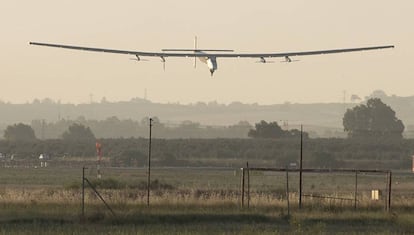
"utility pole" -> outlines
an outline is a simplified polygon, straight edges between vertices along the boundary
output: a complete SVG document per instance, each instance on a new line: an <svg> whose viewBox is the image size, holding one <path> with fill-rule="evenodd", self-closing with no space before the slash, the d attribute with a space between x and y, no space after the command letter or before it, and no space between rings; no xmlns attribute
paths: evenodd
<svg viewBox="0 0 414 235"><path fill-rule="evenodd" d="M152 123L153 119L151 117L149 120L149 141L148 158L148 164L147 177L148 175L147 184L147 206L149 206L150 200L150 179L151 161L151 150L152 132Z"/></svg>
<svg viewBox="0 0 414 235"><path fill-rule="evenodd" d="M286 192L287 204L287 208L288 216L290 216L290 207L289 194L290 196L289 189L289 164L287 164L286 167Z"/></svg>
<svg viewBox="0 0 414 235"><path fill-rule="evenodd" d="M303 166L302 168L303 152L303 125L301 125L300 145L300 162L299 179L299 209L303 208L302 207L302 174Z"/></svg>
<svg viewBox="0 0 414 235"><path fill-rule="evenodd" d="M82 219L84 219L85 213L85 195L84 191L85 185L85 169L88 169L84 167L86 166L83 166L82 171L82 201L81 205L82 209Z"/></svg>

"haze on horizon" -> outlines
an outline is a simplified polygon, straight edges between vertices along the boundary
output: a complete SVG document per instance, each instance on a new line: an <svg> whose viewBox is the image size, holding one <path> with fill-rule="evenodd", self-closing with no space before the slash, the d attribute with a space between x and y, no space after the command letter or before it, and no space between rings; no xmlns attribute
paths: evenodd
<svg viewBox="0 0 414 235"><path fill-rule="evenodd" d="M217 100L220 104L238 101L245 103L276 104L287 101L302 103L329 102L342 102L343 91L365 97L377 89L401 96L414 95L411 57L414 53L414 29L411 24L414 20L414 2L406 0L395 2L381 0L351 1L306 0L249 2L212 0L207 3L203 1L131 1L114 2L106 1L62 1L42 0L34 2L19 0L4 0L0 20L2 37L0 61L2 85L1 100L19 103L47 97L64 102L79 103L89 102L92 94L96 102L105 96L109 101L128 100L134 97L143 97L146 88L149 99L158 102L175 102L186 103ZM28 41L36 41L97 47L149 51L158 51L164 48L192 48L195 34L199 39L199 48L233 49L239 52L281 52L395 44L396 49L332 55L295 57L299 62L287 64L283 63L259 64L250 59L223 59L219 61L219 69L212 79L206 67L201 65L194 69L192 59L167 59L165 73L158 59L140 63L129 60L128 56L64 50L29 46Z"/></svg>

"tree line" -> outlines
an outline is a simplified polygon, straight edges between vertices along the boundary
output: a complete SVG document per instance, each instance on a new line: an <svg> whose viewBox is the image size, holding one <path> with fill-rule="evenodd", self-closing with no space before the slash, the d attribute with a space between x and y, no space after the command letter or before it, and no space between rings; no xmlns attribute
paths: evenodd
<svg viewBox="0 0 414 235"><path fill-rule="evenodd" d="M75 120L69 120L63 119L56 122L47 122L43 120L33 120L30 125L33 129L38 139L55 139L62 138L62 134L72 125L76 123L90 128L94 135L98 138L136 138L148 136L149 126L149 117L144 118L140 121L129 119L121 120L115 116L102 120L89 120L83 117L80 117ZM163 122L157 117L152 117L154 121L155 136L159 138L239 138L247 138L248 131L252 128L251 124L245 121L241 121L237 124L226 126L204 126L199 123L190 121L184 121L178 124L171 124Z"/></svg>
<svg viewBox="0 0 414 235"><path fill-rule="evenodd" d="M121 120L115 116L102 120L89 120L84 117L80 117L75 120L62 119L55 122L47 122L41 119L33 120L29 127L23 127L21 123L6 128L4 137L7 139L14 138L10 128L22 131L26 131L26 135L22 139L32 138L47 139L58 139L63 137L63 133L72 125L77 124L90 128L95 137L100 138L114 138L147 137L149 125L147 116L140 121L129 119ZM190 121L184 121L178 124L163 123L158 117L153 117L156 130L155 135L158 138L166 138L170 139L179 138L270 138L294 137L300 133L296 129L284 130L275 121L271 122L267 122L263 120L253 127L248 121L241 121L237 124L226 126L204 126L199 123ZM347 133L349 138L392 138L396 139L401 138L405 127L401 120L396 117L396 113L379 99L373 98L368 100L366 105L362 104L347 110L343 118L344 131ZM34 135L28 130L23 129L30 128L34 130Z"/></svg>
<svg viewBox="0 0 414 235"><path fill-rule="evenodd" d="M387 166L395 168L403 168L409 166L414 140L402 139L403 123L396 117L396 113L379 99L370 99L367 103L348 109L343 118L344 128L348 135L348 139L309 139L307 133L295 129L291 130L284 130L275 122L262 121L256 124L254 128L246 123L240 123L239 127L248 132L250 139L232 138L227 139L219 138L206 140L201 138L173 139L154 137L154 158L160 165L206 164L203 159L214 159L220 162L227 161L264 160L280 166L296 161L298 156L299 143L301 136L305 141L305 147L307 151L307 165L315 167L337 167L352 166L349 162L359 163L353 166L364 167L377 166L379 161ZM8 156L13 155L23 159L32 158L42 153L58 158L63 156L90 157L95 155L95 143L97 139L91 128L76 122L72 122L67 129L63 131L59 139L40 140L36 138L34 130L29 125L17 124L8 127L4 133L5 140L0 141L0 154ZM102 145L106 156L116 165L139 165L145 163L148 139L131 137L129 138L97 138ZM155 117L155 133L169 130ZM186 122L181 129L191 130L199 126ZM148 119L143 119L138 126L144 128L148 131ZM116 123L120 120L110 119Z"/></svg>

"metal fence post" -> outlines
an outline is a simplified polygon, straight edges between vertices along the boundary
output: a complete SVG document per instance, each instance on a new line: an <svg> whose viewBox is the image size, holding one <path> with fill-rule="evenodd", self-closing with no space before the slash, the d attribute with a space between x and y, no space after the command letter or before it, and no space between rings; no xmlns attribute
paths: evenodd
<svg viewBox="0 0 414 235"><path fill-rule="evenodd" d="M391 201L392 184L392 173L390 170L388 173L388 204L387 209L389 213L391 210L391 203L392 199Z"/></svg>
<svg viewBox="0 0 414 235"><path fill-rule="evenodd" d="M359 171L355 170L355 185L354 200L354 209L357 209L357 201L358 185L358 172Z"/></svg>
<svg viewBox="0 0 414 235"><path fill-rule="evenodd" d="M115 218L116 215L112 209L107 203L96 189L92 184L86 177L85 180L92 189L104 204L107 208L112 214Z"/></svg>
<svg viewBox="0 0 414 235"><path fill-rule="evenodd" d="M249 164L248 162L246 163L247 167L247 206L249 209L250 205L250 173Z"/></svg>
<svg viewBox="0 0 414 235"><path fill-rule="evenodd" d="M151 117L149 120L149 140L148 157L148 161L147 178L147 206L151 205L150 204L150 187L151 181L150 183L151 163L151 150L152 132L152 123L153 119Z"/></svg>
<svg viewBox="0 0 414 235"><path fill-rule="evenodd" d="M245 207L244 206L244 197L245 181L245 170L244 168L240 169L242 170L241 181L241 208Z"/></svg>

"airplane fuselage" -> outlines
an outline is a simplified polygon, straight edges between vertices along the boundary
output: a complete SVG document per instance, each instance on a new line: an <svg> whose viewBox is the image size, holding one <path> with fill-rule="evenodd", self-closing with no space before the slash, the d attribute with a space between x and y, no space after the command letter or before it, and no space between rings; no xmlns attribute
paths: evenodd
<svg viewBox="0 0 414 235"><path fill-rule="evenodd" d="M205 57L198 57L200 61L206 64L207 64L208 67L212 77L214 73L218 68L217 61L216 57L211 56L207 56ZM198 52L204 54L206 53L200 52Z"/></svg>

